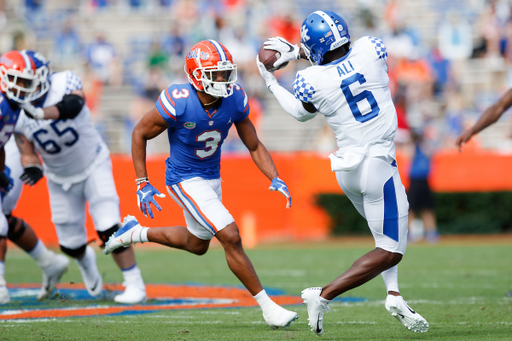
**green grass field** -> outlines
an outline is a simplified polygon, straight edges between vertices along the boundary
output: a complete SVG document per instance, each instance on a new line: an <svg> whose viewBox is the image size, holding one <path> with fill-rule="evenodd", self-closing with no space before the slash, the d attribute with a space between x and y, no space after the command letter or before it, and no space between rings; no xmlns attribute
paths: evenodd
<svg viewBox="0 0 512 341"><path fill-rule="evenodd" d="M425 317L430 324L429 333L417 334L408 331L385 310L383 303L386 293L381 277L343 295L365 298L365 303L331 303L331 313L325 315L323 340L512 340L512 297L505 297L505 293L512 290L512 243L504 243L498 239L498 243L482 241L480 245L456 245L444 243L437 246L411 245L399 267L400 291L411 306ZM317 338L308 328L305 305L287 307L299 312L299 319L286 330L271 330L264 322L259 308L176 310L139 315L11 321L0 322L0 340L309 340ZM373 247L372 241L365 239L361 242L342 241L325 243L264 245L248 252L265 287L282 289L286 294L299 296L302 289L312 286L321 286L329 282L350 266L352 262ZM227 267L222 249L217 246L201 257L169 249L136 247L138 263L146 283L197 283L236 286L240 284ZM9 248L6 265L6 279L12 283L35 283L40 281L40 272L28 256L14 248ZM111 258L97 252L98 264L106 283L123 281ZM77 266L73 261L71 268L62 278L62 282L82 282ZM53 301L52 305L81 303Z"/></svg>

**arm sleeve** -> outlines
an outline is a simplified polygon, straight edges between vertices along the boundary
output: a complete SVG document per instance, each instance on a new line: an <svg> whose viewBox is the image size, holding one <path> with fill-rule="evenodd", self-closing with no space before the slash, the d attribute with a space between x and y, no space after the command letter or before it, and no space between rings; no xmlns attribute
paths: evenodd
<svg viewBox="0 0 512 341"><path fill-rule="evenodd" d="M84 87L82 87L82 82L80 78L77 74L72 71L67 71L66 74L66 86L65 95L67 95L71 93L76 90L80 90Z"/></svg>
<svg viewBox="0 0 512 341"><path fill-rule="evenodd" d="M249 100L248 96L244 90L239 86L237 86L239 85L235 86L235 91L237 91L237 108L240 114L239 115L234 122L234 123L238 123L242 121L249 116L250 110Z"/></svg>
<svg viewBox="0 0 512 341"><path fill-rule="evenodd" d="M317 112L313 113L308 112L303 106L301 100L297 99L289 92L279 84L271 85L271 91L278 101L283 109L291 116L297 120L303 122L310 120L316 116Z"/></svg>
<svg viewBox="0 0 512 341"><path fill-rule="evenodd" d="M177 118L176 117L176 104L173 100L170 95L169 88L163 90L160 95L155 104L157 110L162 117L170 127L175 127Z"/></svg>

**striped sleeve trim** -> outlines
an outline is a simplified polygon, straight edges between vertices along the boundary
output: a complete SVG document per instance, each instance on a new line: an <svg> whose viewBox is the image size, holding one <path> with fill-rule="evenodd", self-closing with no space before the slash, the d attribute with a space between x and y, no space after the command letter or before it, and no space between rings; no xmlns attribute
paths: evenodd
<svg viewBox="0 0 512 341"><path fill-rule="evenodd" d="M163 90L158 100L159 103L162 108L167 115L175 120L176 120L176 111L174 107L174 103L168 94L168 92L166 88L165 90Z"/></svg>

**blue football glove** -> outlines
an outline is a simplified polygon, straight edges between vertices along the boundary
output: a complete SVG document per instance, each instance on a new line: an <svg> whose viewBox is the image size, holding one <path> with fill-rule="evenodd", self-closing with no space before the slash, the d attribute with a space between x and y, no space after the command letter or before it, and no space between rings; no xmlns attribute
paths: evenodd
<svg viewBox="0 0 512 341"><path fill-rule="evenodd" d="M152 210L149 204L153 204L161 212L161 208L154 198L155 194L157 197L164 198L166 194L162 194L147 181L137 184L137 203L140 210L147 218L148 215L152 218L154 218Z"/></svg>
<svg viewBox="0 0 512 341"><path fill-rule="evenodd" d="M273 179L271 184L269 188L270 191L278 191L282 194L284 195L287 200L287 204L286 207L287 209L291 207L291 202L292 200L288 190L287 186L284 181L277 177Z"/></svg>

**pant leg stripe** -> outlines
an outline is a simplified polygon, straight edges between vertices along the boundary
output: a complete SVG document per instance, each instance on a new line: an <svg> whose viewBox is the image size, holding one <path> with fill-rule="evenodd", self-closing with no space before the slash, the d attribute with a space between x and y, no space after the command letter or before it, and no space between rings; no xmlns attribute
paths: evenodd
<svg viewBox="0 0 512 341"><path fill-rule="evenodd" d="M187 210L201 225L205 226L210 229L213 234L218 232L214 225L199 208L199 207L195 202L184 190L180 183L176 185L172 185L171 189L176 196Z"/></svg>
<svg viewBox="0 0 512 341"><path fill-rule="evenodd" d="M383 230L383 234L394 240L398 242L399 240L399 220L398 207L396 193L393 178L392 176L384 185L384 215Z"/></svg>

